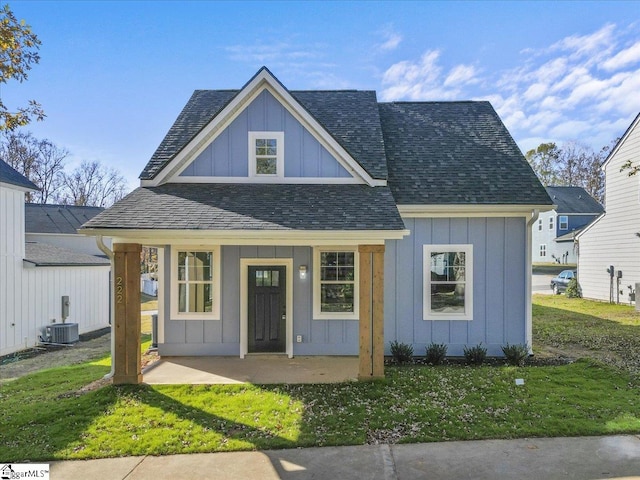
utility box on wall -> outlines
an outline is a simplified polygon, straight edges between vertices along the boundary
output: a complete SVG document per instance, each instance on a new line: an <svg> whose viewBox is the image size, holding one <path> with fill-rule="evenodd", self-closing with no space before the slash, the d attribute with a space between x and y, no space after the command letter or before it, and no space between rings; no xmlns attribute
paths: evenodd
<svg viewBox="0 0 640 480"><path fill-rule="evenodd" d="M640 287L640 283L635 283L635 291L637 295L639 291L640 293L640 290L638 290ZM635 301L635 308L636 311L640 311L640 302ZM633 299L635 300L635 298Z"/></svg>

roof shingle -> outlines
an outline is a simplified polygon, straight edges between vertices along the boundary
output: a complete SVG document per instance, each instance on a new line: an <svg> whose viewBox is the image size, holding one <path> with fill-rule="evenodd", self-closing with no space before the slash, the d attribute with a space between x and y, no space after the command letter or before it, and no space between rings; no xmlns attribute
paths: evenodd
<svg viewBox="0 0 640 480"><path fill-rule="evenodd" d="M60 247L48 244L35 242L26 242L25 247L25 258L24 260L37 266L109 266L111 262L107 258L81 253L70 250Z"/></svg>
<svg viewBox="0 0 640 480"><path fill-rule="evenodd" d="M27 203L25 206L25 233L76 234L79 227L105 209L100 207L61 205L41 204L31 204Z"/></svg>
<svg viewBox="0 0 640 480"><path fill-rule="evenodd" d="M551 205L551 200L504 125L488 101L475 102L411 102L383 103L379 105L389 172L389 185L398 204L520 204Z"/></svg>
<svg viewBox="0 0 640 480"><path fill-rule="evenodd" d="M226 230L318 230L328 231L349 230L401 230L405 228L390 191L387 187L370 187L366 185L311 185L289 184L167 184L157 187L139 187L122 200L84 224L82 229L145 229Z"/></svg>
<svg viewBox="0 0 640 480"><path fill-rule="evenodd" d="M554 204L557 205L556 212L559 214L600 214L604 212L603 206L592 197L589 194L584 188L572 186L551 186L546 189Z"/></svg>
<svg viewBox="0 0 640 480"><path fill-rule="evenodd" d="M0 159L0 182L18 186L32 190L40 190L36 185L5 162Z"/></svg>

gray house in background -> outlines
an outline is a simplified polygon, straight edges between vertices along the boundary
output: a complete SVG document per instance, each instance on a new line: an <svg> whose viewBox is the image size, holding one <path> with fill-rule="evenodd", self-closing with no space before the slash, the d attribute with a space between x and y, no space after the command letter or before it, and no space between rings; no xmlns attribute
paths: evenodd
<svg viewBox="0 0 640 480"><path fill-rule="evenodd" d="M566 186L551 186L545 188L556 206L554 210L541 213L537 221L533 226L532 236L533 240L532 263L541 263L577 264L577 248L575 242L576 236L588 225L604 212L603 206L596 200L582 187Z"/></svg>
<svg viewBox="0 0 640 480"><path fill-rule="evenodd" d="M290 355L368 355L369 313L385 318L383 339L373 332L374 357L383 354L376 346L383 341L387 355L390 341L410 343L419 355L430 342L447 343L450 355L462 355L464 346L484 343L492 355L500 355L504 343L531 343L531 298L530 291L531 225L539 211L552 208L551 200L489 102L415 102L379 103L374 91L289 91L264 67L240 90L196 90L141 174L141 187L83 225L82 233L113 237L114 248L125 243L159 247L159 351L161 355L244 355L261 352L277 352ZM373 282L361 274L368 271L373 251ZM378 269L375 264L377 253L383 261Z"/></svg>
<svg viewBox="0 0 640 480"><path fill-rule="evenodd" d="M38 242L72 250L75 252L99 256L105 255L97 246L94 238L79 235L77 231L81 226L103 210L101 207L45 204L38 204L26 203L25 208L25 236L27 242Z"/></svg>

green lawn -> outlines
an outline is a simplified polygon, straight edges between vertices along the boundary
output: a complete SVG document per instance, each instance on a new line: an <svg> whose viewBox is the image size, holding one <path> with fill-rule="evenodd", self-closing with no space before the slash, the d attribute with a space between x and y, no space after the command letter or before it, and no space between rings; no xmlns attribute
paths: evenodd
<svg viewBox="0 0 640 480"><path fill-rule="evenodd" d="M108 372L108 359L98 362L41 372L0 385L0 462L166 454L393 442L411 442L535 436L589 435L640 432L640 389L627 370L586 359L560 366L498 367L387 367L385 381L318 385L270 386L238 385L216 386L108 386L86 393L76 393L80 388ZM549 296L547 301L536 298L536 330L547 338L555 338L556 332L572 343L590 335L581 332L586 327L599 332L602 326L592 318L596 313L605 317L610 336L617 337L619 329L638 328L631 311L598 304ZM515 386L516 377L526 380L524 386ZM575 331L575 339L565 332Z"/></svg>

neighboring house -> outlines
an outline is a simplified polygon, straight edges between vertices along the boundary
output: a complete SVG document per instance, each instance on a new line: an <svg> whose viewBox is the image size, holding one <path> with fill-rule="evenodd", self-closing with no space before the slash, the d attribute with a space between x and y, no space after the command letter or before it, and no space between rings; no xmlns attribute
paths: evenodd
<svg viewBox="0 0 640 480"><path fill-rule="evenodd" d="M78 228L103 210L101 207L40 204L26 203L25 208L25 225L26 241L44 243L70 249L76 252L99 256L104 256L103 252L99 249L94 238L78 234Z"/></svg>
<svg viewBox="0 0 640 480"><path fill-rule="evenodd" d="M109 325L109 279L110 263L107 259L44 243L25 241L25 192L36 190L36 186L0 159L0 286L0 356L35 346L39 341L43 328L55 322L60 323L63 319L63 297L69 297L69 312L66 322L78 324L78 333L89 332Z"/></svg>
<svg viewBox="0 0 640 480"><path fill-rule="evenodd" d="M574 243L575 237L582 229L605 211L602 206L582 187L564 186L554 186L546 188L547 192L556 206L555 210L540 213L538 220L534 223L532 232L533 244L532 259L533 263L577 264L577 249Z"/></svg>
<svg viewBox="0 0 640 480"><path fill-rule="evenodd" d="M605 176L605 213L579 234L578 280L582 288L583 296L595 299L627 302L631 291L640 280L640 186L639 175L629 176L629 169L620 170L628 161L634 166L640 165L640 113L612 150L603 165ZM612 265L614 273L613 281L608 270Z"/></svg>
<svg viewBox="0 0 640 480"><path fill-rule="evenodd" d="M159 351L161 355L245 355L256 352L278 352L292 355L360 355L363 375L363 360L373 356L374 369L393 340L410 344L419 356L430 342L447 343L450 355L462 355L464 346L484 344L492 355L501 355L500 345L531 343L530 223L539 209L551 209L551 200L489 102L420 102L378 103L374 91L289 91L264 67L240 90L196 90L141 174L141 187L85 224L80 232L113 237L115 253L143 244L159 247ZM122 381L140 381L133 374Z"/></svg>

